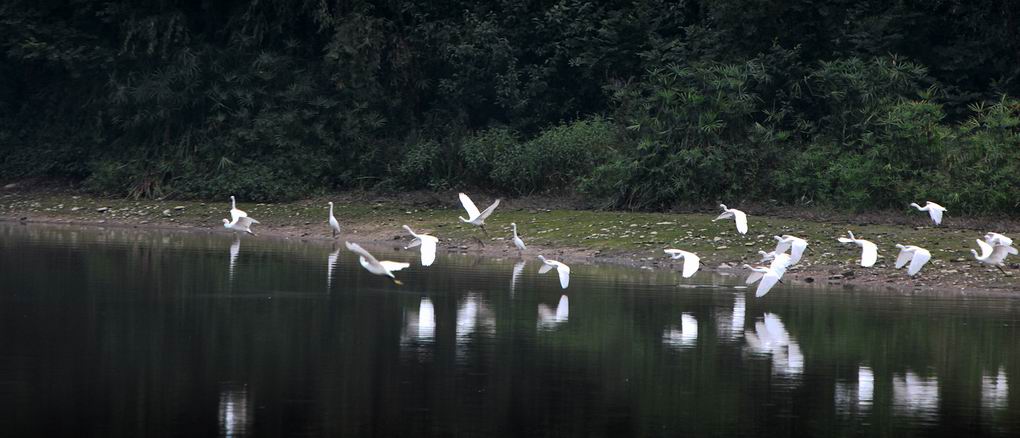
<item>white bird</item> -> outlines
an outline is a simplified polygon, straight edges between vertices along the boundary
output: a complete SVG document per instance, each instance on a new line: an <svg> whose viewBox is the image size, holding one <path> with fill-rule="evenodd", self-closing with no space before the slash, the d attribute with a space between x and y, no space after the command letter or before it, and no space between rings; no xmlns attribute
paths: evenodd
<svg viewBox="0 0 1020 438"><path fill-rule="evenodd" d="M911 203L910 206L915 208L920 211L927 211L929 215L932 220L936 225L940 225L942 220L943 213L947 210L940 205L930 201L926 201L924 208L916 203Z"/></svg>
<svg viewBox="0 0 1020 438"><path fill-rule="evenodd" d="M993 247L1000 246L1005 246L1008 254L1017 255L1019 251L1013 246L1013 240L1004 235L994 232L990 232L985 234L985 242Z"/></svg>
<svg viewBox="0 0 1020 438"><path fill-rule="evenodd" d="M929 251L923 248L916 246L896 244L896 247L901 250L895 263L895 268L900 270L909 260L910 264L908 270L908 276L915 276L930 259L931 255Z"/></svg>
<svg viewBox="0 0 1020 438"><path fill-rule="evenodd" d="M744 267L753 271L744 282L749 285L760 280L756 293L756 297L761 297L765 295L780 281L790 263L790 255L783 253L776 255L769 268L759 267L753 267L745 264Z"/></svg>
<svg viewBox="0 0 1020 438"><path fill-rule="evenodd" d="M230 212L231 216L231 222L236 221L240 217L248 217L247 213L241 210L236 208L236 203L234 195L230 196L231 202L231 208Z"/></svg>
<svg viewBox="0 0 1020 438"><path fill-rule="evenodd" d="M511 223L512 228L513 230L513 234L512 241L516 248L521 252L526 251L526 246L522 239L518 235L517 231L517 227L515 223Z"/></svg>
<svg viewBox="0 0 1020 438"><path fill-rule="evenodd" d="M725 204L719 204L723 211L717 218L713 219L713 222L724 219L734 218L738 232L745 235L748 231L748 228L746 214L740 210L727 208Z"/></svg>
<svg viewBox="0 0 1020 438"><path fill-rule="evenodd" d="M232 222L225 218L222 220L225 228L239 232L245 232L254 236L257 235L251 231L251 225L260 223L256 220L246 216L242 216L240 217L235 217Z"/></svg>
<svg viewBox="0 0 1020 438"><path fill-rule="evenodd" d="M336 263L338 259L340 250L339 247L331 252L328 256L327 261L327 287L330 287L332 283L332 278Z"/></svg>
<svg viewBox="0 0 1020 438"><path fill-rule="evenodd" d="M537 257L543 262L543 266L540 269L538 273L543 274L554 268L557 270L561 286L565 290L568 286L570 278L570 267L560 262L546 259L541 254Z"/></svg>
<svg viewBox="0 0 1020 438"><path fill-rule="evenodd" d="M435 261L437 245L439 239L433 236L426 234L421 234L415 233L408 225L403 225L403 228L409 232L414 238L404 249L407 249L421 245L421 260L422 266L430 266Z"/></svg>
<svg viewBox="0 0 1020 438"><path fill-rule="evenodd" d="M774 239L778 242L774 253L783 253L790 249L790 265L793 265L799 262L808 245L806 240L790 235L784 235L782 236L774 236Z"/></svg>
<svg viewBox="0 0 1020 438"><path fill-rule="evenodd" d="M335 217L333 212L334 208L334 205L332 201L328 202L329 207L329 211L328 222L330 227L332 231L332 237L336 238L337 235L341 233L341 231L339 223Z"/></svg>
<svg viewBox="0 0 1020 438"><path fill-rule="evenodd" d="M394 283L399 285L403 283L396 279L393 272L401 270L410 266L410 263L405 263L389 261L379 261L367 251L357 244L349 242L344 242L347 249L359 255L359 262L366 270L375 275L386 276L390 277Z"/></svg>
<svg viewBox="0 0 1020 438"><path fill-rule="evenodd" d="M842 243L854 243L862 247L862 255L860 263L861 267L871 267L877 262L877 246L873 243L869 241L855 238L852 232L848 231L849 238L845 238L841 237L836 240Z"/></svg>
<svg viewBox="0 0 1020 438"><path fill-rule="evenodd" d="M769 261L774 260L775 257L777 253L776 251L767 252L759 250L758 252L761 257L762 257L760 262L764 263Z"/></svg>
<svg viewBox="0 0 1020 438"><path fill-rule="evenodd" d="M677 249L665 249L664 253L669 254L674 260L679 259L683 259L682 276L684 278L690 278L697 272L700 266L700 258L693 253Z"/></svg>
<svg viewBox="0 0 1020 438"><path fill-rule="evenodd" d="M997 267L1001 272L1006 273L1002 268L1003 263L1008 253L1008 249L1009 247L1000 245L994 246L988 244L987 242L977 239L976 241L981 249L981 254L972 249L971 251L977 261Z"/></svg>
<svg viewBox="0 0 1020 438"><path fill-rule="evenodd" d="M498 199L491 205L483 211L480 212L470 198L465 193L459 193L460 200L469 217L466 219L462 217L458 217L461 221L480 227L485 234L488 235L484 227L484 220L491 215L494 210L499 204L500 200Z"/></svg>

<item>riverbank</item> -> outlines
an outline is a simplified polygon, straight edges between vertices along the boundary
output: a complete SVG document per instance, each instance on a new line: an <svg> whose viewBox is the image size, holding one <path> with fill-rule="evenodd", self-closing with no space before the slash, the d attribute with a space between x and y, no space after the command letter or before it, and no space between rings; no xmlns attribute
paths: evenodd
<svg viewBox="0 0 1020 438"><path fill-rule="evenodd" d="M333 238L326 223L327 201L332 200L344 233L339 239L397 246L409 239L401 224L440 237L440 250L494 256L517 256L510 241L510 223L515 222L528 246L527 257L541 255L573 263L609 263L656 269L679 269L661 252L665 248L680 248L699 254L703 270L743 274L742 263L755 264L760 258L757 252L774 250L773 234L794 234L811 243L803 261L784 276L784 282L862 286L916 292L1020 291L1017 273L1020 257L1009 257L1004 273L976 262L970 253L976 239L993 230L1020 238L1020 227L1016 222L947 216L944 227L929 227L926 213L908 211L850 216L842 213L818 213L763 206L748 208L750 232L746 235L737 234L732 220L713 222L714 213L640 213L581 210L569 200L538 197L504 200L487 222L488 238L478 229L456 219L463 214L455 194L425 192L391 195L353 192L279 204L241 202L237 205L262 223L254 227L261 237L327 241ZM229 202L109 199L63 189L13 187L0 191L0 221L185 229L222 230L222 219L229 216ZM915 279L892 267L898 252L895 243L923 246L931 251L933 259ZM874 268L859 267L860 248L835 241L848 230L879 245L880 258ZM479 206L488 206L493 199L482 194L472 196Z"/></svg>

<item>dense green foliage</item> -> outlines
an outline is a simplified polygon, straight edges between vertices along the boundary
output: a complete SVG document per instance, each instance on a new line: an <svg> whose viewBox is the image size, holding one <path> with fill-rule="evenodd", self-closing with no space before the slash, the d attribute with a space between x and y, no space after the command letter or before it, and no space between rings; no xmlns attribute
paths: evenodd
<svg viewBox="0 0 1020 438"><path fill-rule="evenodd" d="M6 179L33 176L72 178L97 191L134 196L239 196L252 200L282 199L353 187L445 189L471 185L511 194L575 191L598 205L648 209L731 200L811 203L853 208L883 208L931 198L958 212L1016 212L1020 198L1020 65L1020 4L1004 0L942 0L933 2L720 0L626 2L548 1L465 2L264 0L211 2L43 1L10 0L0 5L0 169Z"/></svg>

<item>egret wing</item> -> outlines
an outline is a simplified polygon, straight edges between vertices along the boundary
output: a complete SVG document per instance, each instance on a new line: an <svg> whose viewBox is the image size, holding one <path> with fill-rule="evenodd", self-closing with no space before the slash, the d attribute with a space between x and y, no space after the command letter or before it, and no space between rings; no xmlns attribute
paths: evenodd
<svg viewBox="0 0 1020 438"><path fill-rule="evenodd" d="M774 272L770 272L764 275L761 280L756 291L756 297L761 297L767 294L775 285L779 281L780 277Z"/></svg>
<svg viewBox="0 0 1020 438"><path fill-rule="evenodd" d="M241 217L237 217L237 221L240 226L244 228L249 228L252 224L256 224L260 222L252 218L245 216Z"/></svg>
<svg viewBox="0 0 1020 438"><path fill-rule="evenodd" d="M859 240L858 241L862 248L862 252L861 267L871 267L876 263L877 259L877 246L873 243L869 241Z"/></svg>
<svg viewBox="0 0 1020 438"><path fill-rule="evenodd" d="M348 242L344 242L347 249L357 254L369 264L379 264L379 261L366 250L356 243Z"/></svg>
<svg viewBox="0 0 1020 438"><path fill-rule="evenodd" d="M739 233L744 234L748 233L748 227L746 215L744 212L738 211L734 211L734 215L737 229Z"/></svg>
<svg viewBox="0 0 1020 438"><path fill-rule="evenodd" d="M689 278L693 276L698 270L700 266L700 258L696 255L692 253L686 251L682 253L684 260L682 274L683 278Z"/></svg>
<svg viewBox="0 0 1020 438"><path fill-rule="evenodd" d="M807 241L802 239L798 239L793 242L792 247L790 264L796 264L801 258L808 245Z"/></svg>
<svg viewBox="0 0 1020 438"><path fill-rule="evenodd" d="M385 261L380 261L379 264L384 267L387 271L394 272L401 270L410 266L410 264L401 262Z"/></svg>
<svg viewBox="0 0 1020 438"><path fill-rule="evenodd" d="M469 218L467 219L472 220L480 215L480 213L477 207L467 195L463 193L459 193L459 198L464 208L467 211Z"/></svg>
<svg viewBox="0 0 1020 438"><path fill-rule="evenodd" d="M405 249L409 249L415 247L416 247L422 244L422 240L419 238L414 238L413 240L409 242L405 248Z"/></svg>
<svg viewBox="0 0 1020 438"><path fill-rule="evenodd" d="M716 221L733 217L733 214L727 211L722 213L717 217L712 221Z"/></svg>
<svg viewBox="0 0 1020 438"><path fill-rule="evenodd" d="M543 274L549 272L552 268L553 270L553 266L549 264L544 264L540 267L539 272L539 274Z"/></svg>
<svg viewBox="0 0 1020 438"><path fill-rule="evenodd" d="M980 258L984 259L989 257L992 254L993 250L992 246L985 242L981 240L976 240L981 250L980 252L981 256Z"/></svg>
<svg viewBox="0 0 1020 438"><path fill-rule="evenodd" d="M745 284L749 285L761 280L765 273L756 271L752 271L749 275L745 281Z"/></svg>
<svg viewBox="0 0 1020 438"><path fill-rule="evenodd" d="M435 262L438 238L427 238L423 235L420 239L421 245L421 261L423 266L429 266Z"/></svg>
<svg viewBox="0 0 1020 438"><path fill-rule="evenodd" d="M900 249L901 250L895 262L895 268L900 269L910 261L914 255L913 249L906 247Z"/></svg>
<svg viewBox="0 0 1020 438"><path fill-rule="evenodd" d="M570 278L570 269L568 265L560 264L557 268L558 275L561 286L561 288L565 289L568 287Z"/></svg>
<svg viewBox="0 0 1020 438"><path fill-rule="evenodd" d="M908 269L908 275L912 276L917 274L928 261L930 260L931 256L930 252L921 248L917 248L919 249L915 250Z"/></svg>
<svg viewBox="0 0 1020 438"><path fill-rule="evenodd" d="M479 215L482 220L486 219L487 217L491 215L493 211L497 208L500 202L500 199L498 199L483 211Z"/></svg>
<svg viewBox="0 0 1020 438"><path fill-rule="evenodd" d="M775 253L783 253L790 249L792 245L791 241L779 238L777 238L777 244L775 249Z"/></svg>
<svg viewBox="0 0 1020 438"><path fill-rule="evenodd" d="M940 225L942 220L943 210L935 206L931 206L929 210L929 214L931 218L936 225Z"/></svg>
<svg viewBox="0 0 1020 438"><path fill-rule="evenodd" d="M664 252L665 253L669 255L674 259L678 259L682 257L682 253L683 251L676 249L665 249Z"/></svg>

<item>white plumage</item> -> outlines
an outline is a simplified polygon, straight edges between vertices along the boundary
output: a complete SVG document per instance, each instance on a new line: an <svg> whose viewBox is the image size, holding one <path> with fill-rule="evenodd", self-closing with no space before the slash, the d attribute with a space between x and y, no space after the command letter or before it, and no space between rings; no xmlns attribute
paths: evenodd
<svg viewBox="0 0 1020 438"><path fill-rule="evenodd" d="M244 232L252 235L256 235L251 229L251 225L260 223L256 220L246 216L242 216L238 217L235 217L232 222L224 218L223 220L223 224L225 228L239 232Z"/></svg>
<svg viewBox="0 0 1020 438"><path fill-rule="evenodd" d="M740 210L727 208L725 204L719 204L723 211L717 218L713 219L713 222L723 219L733 218L735 221L736 227L739 233L744 234L748 233L748 228L746 214Z"/></svg>
<svg viewBox="0 0 1020 438"><path fill-rule="evenodd" d="M522 239L518 236L517 227L516 223L511 223L513 234L512 241L516 248L521 252L526 251L526 246Z"/></svg>
<svg viewBox="0 0 1020 438"><path fill-rule="evenodd" d="M421 234L415 233L408 225L403 225L403 228L409 232L414 238L405 248L406 249L418 246L421 246L421 262L423 266L430 266L435 260L438 241L439 239L433 236L426 234Z"/></svg>
<svg viewBox="0 0 1020 438"><path fill-rule="evenodd" d="M328 222L331 229L333 238L334 238L341 233L341 231L339 223L335 217L333 212L334 208L334 205L332 201L328 202L329 207L329 211Z"/></svg>
<svg viewBox="0 0 1020 438"><path fill-rule="evenodd" d="M410 266L410 264L390 261L379 261L367 251L357 244L349 242L344 242L347 249L359 255L359 262L366 270L373 274L383 276L388 276L397 284L403 284L394 276L393 272L401 270Z"/></svg>
<svg viewBox="0 0 1020 438"><path fill-rule="evenodd" d="M570 267L558 261L546 259L544 256L540 255L537 257L543 262L543 266L540 268L539 273L543 274L554 268L557 270L561 286L564 290L568 287L570 278Z"/></svg>
<svg viewBox="0 0 1020 438"><path fill-rule="evenodd" d="M860 264L863 267L871 267L877 262L877 246L873 243L867 240L859 239L855 238L852 232L848 231L849 238L845 238L841 237L836 240L842 243L853 243L862 247L862 254Z"/></svg>
<svg viewBox="0 0 1020 438"><path fill-rule="evenodd" d="M674 260L679 259L683 259L682 274L683 278L690 278L697 272L700 266L700 258L695 254L690 252L677 249L665 249L664 252L670 255Z"/></svg>
<svg viewBox="0 0 1020 438"><path fill-rule="evenodd" d="M800 261L802 256L808 245L806 240L790 235L785 235L781 236L774 236L774 239L778 241L774 253L783 253L790 249L790 265L794 265Z"/></svg>
<svg viewBox="0 0 1020 438"><path fill-rule="evenodd" d="M911 203L910 206L915 208L920 211L924 211L928 212L931 219L936 225L940 225L942 220L943 213L947 210L940 205L930 201L927 201L924 207L921 206L916 203Z"/></svg>
<svg viewBox="0 0 1020 438"><path fill-rule="evenodd" d="M465 193L459 193L459 198L464 208L468 214L468 218L458 217L461 221L480 227L487 236L484 226L485 219L491 215L494 210L499 204L501 200L497 199L496 201L483 211L479 211L478 209L471 199Z"/></svg>
<svg viewBox="0 0 1020 438"><path fill-rule="evenodd" d="M916 246L896 244L896 247L900 248L900 252L895 263L895 268L900 269L909 261L908 275L913 276L920 272L923 266L931 259L931 255L929 251L923 248Z"/></svg>

